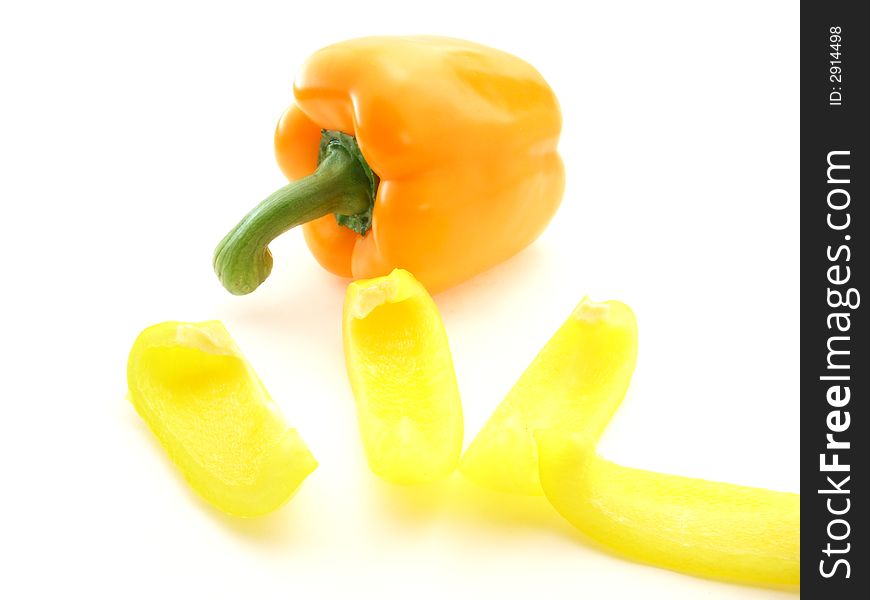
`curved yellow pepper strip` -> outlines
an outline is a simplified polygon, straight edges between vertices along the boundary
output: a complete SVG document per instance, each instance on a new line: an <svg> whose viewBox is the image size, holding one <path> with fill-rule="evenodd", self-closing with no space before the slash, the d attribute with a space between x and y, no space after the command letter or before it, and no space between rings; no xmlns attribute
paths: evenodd
<svg viewBox="0 0 870 600"><path fill-rule="evenodd" d="M344 305L343 334L347 371L357 404L359 424L369 465L376 474L394 483L415 483L432 481L448 476L455 468L462 448L463 420L459 393L446 333L436 306L425 288L407 271L396 269L390 275L351 283L348 288Z"/></svg>
<svg viewBox="0 0 870 600"><path fill-rule="evenodd" d="M629 307L618 301L598 303L584 298L523 374L466 451L460 466L463 475L482 485L504 491L534 495L543 495L539 479L537 448L533 432L560 426L597 439L626 394L635 365L637 353L637 327L634 315Z"/></svg>
<svg viewBox="0 0 870 600"><path fill-rule="evenodd" d="M593 443L555 430L538 433L541 482L548 499L563 516L586 535L613 550L635 560L699 576L752 584L794 586L800 584L800 495L658 473L617 465L595 454Z"/></svg>
<svg viewBox="0 0 870 600"><path fill-rule="evenodd" d="M199 323L166 322L148 328L139 335L129 355L127 374L130 400L193 488L205 499L219 509L233 515L251 517L268 513L287 501L316 466L316 462L296 430L289 427L257 376L221 323L211 321Z"/></svg>
<svg viewBox="0 0 870 600"><path fill-rule="evenodd" d="M480 483L507 491L533 493L542 491L557 510L586 535L611 549L636 560L705 577L765 585L799 585L799 495L650 472L617 465L596 455L595 445L626 392L635 364L637 348L636 323L630 308L616 301L598 304L584 299L528 368L467 451L460 467L463 474Z"/></svg>

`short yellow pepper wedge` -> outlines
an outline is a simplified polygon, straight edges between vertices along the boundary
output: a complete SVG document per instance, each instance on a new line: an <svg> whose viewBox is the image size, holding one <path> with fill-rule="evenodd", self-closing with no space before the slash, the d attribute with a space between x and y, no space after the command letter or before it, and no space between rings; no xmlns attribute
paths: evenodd
<svg viewBox="0 0 870 600"><path fill-rule="evenodd" d="M544 495L540 484L535 431L561 426L597 439L626 394L636 362L638 344L636 319L629 306L617 301L598 303L584 298L529 366L467 449L460 466L463 475L482 485L503 491L533 495Z"/></svg>
<svg viewBox="0 0 870 600"><path fill-rule="evenodd" d="M407 271L395 268L390 275L353 282L348 287L344 306L343 335L347 371L357 404L359 425L367 458L371 469L385 480L402 484L431 482L445 477L454 471L461 452L463 435L463 419L459 393L446 333L435 303L424 287Z"/></svg>
<svg viewBox="0 0 870 600"><path fill-rule="evenodd" d="M618 465L598 456L589 440L571 436L555 429L538 433L541 481L548 499L564 517L587 536L621 554L638 561L699 576L758 585L794 587L800 584L800 495L652 472Z"/></svg>
<svg viewBox="0 0 870 600"><path fill-rule="evenodd" d="M222 324L217 321L198 323L165 322L145 329L136 340L129 355L127 374L130 400L195 491L218 509L235 516L252 517L268 513L286 502L318 464L296 430L288 427L280 411Z"/></svg>

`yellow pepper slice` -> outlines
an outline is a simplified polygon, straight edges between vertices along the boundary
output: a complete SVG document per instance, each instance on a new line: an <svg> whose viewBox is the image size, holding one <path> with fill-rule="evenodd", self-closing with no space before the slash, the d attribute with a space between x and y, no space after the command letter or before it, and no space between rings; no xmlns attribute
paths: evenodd
<svg viewBox="0 0 870 600"><path fill-rule="evenodd" d="M634 560L700 576L752 584L794 586L800 584L800 495L664 474L621 466L599 457L590 442L554 429L538 434L540 457L540 477L546 496L557 510L578 529L596 541Z"/></svg>
<svg viewBox="0 0 870 600"><path fill-rule="evenodd" d="M544 493L557 510L578 529L605 546L636 560L705 577L765 585L799 585L799 495L650 472L617 465L596 455L595 445L626 392L636 362L637 332L635 317L626 305L614 301L598 304L584 299L528 368L465 453L460 468L464 475L482 484L502 490L527 493Z"/></svg>
<svg viewBox="0 0 870 600"><path fill-rule="evenodd" d="M598 438L626 393L635 366L638 346L636 320L629 306L617 301L597 303L585 297L528 367L469 447L462 460L460 471L468 478L482 485L504 491L534 495L543 495L539 479L537 447L533 432L562 426L594 439Z"/></svg>
<svg viewBox="0 0 870 600"><path fill-rule="evenodd" d="M463 420L459 393L446 333L435 303L424 287L407 271L396 269L390 275L350 283L344 304L343 335L347 371L357 404L359 425L369 465L378 476L395 483L416 483L433 481L447 476L455 469L462 448Z"/></svg>
<svg viewBox="0 0 870 600"><path fill-rule="evenodd" d="M316 466L316 461L295 429L289 428L280 411L222 324L217 321L198 323L165 322L145 329L136 340L129 355L127 374L130 400L193 488L204 498L220 510L237 516L252 517L268 513L287 501Z"/></svg>

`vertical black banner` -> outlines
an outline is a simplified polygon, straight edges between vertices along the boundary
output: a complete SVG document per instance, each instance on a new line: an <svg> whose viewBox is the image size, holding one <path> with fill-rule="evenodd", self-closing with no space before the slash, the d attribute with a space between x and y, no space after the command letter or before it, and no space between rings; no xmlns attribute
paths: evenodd
<svg viewBox="0 0 870 600"><path fill-rule="evenodd" d="M845 599L870 597L870 562L867 551L870 538L866 529L868 474L866 467L870 434L866 405L870 388L870 361L867 354L869 296L865 297L868 270L867 239L870 235L868 127L870 103L867 93L870 20L859 17L858 10L868 8L863 2L801 2L800 76L801 130L801 469L801 593L808 598Z"/></svg>

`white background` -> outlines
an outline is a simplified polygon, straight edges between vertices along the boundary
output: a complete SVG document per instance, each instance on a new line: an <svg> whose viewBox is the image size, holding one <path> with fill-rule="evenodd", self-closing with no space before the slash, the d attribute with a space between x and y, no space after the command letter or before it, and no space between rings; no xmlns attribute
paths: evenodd
<svg viewBox="0 0 870 600"><path fill-rule="evenodd" d="M708 581L621 560L591 547L541 499L520 499L475 488L461 479L423 490L393 487L377 480L366 468L341 352L340 313L345 283L317 267L297 231L274 242L275 273L254 295L236 298L225 293L210 269L213 246L247 209L284 182L272 156L272 129L291 96L293 74L311 52L337 40L377 33L432 33L468 38L515 53L538 67L562 101L567 189L561 210L545 235L518 257L437 298L451 341L466 414L466 444L581 296L622 299L636 310L641 336L639 361L630 392L601 445L603 455L628 465L790 491L799 491L798 5L792 2L665 3L471 2L331 2L223 3L4 2L0 11L0 162L3 376L0 428L2 597L185 597L321 598L325 597L770 598L787 594ZM291 422L298 428L321 464L293 501L264 520L242 521L220 515L191 492L124 397L126 354L140 329L163 320L213 320L223 319Z"/></svg>

